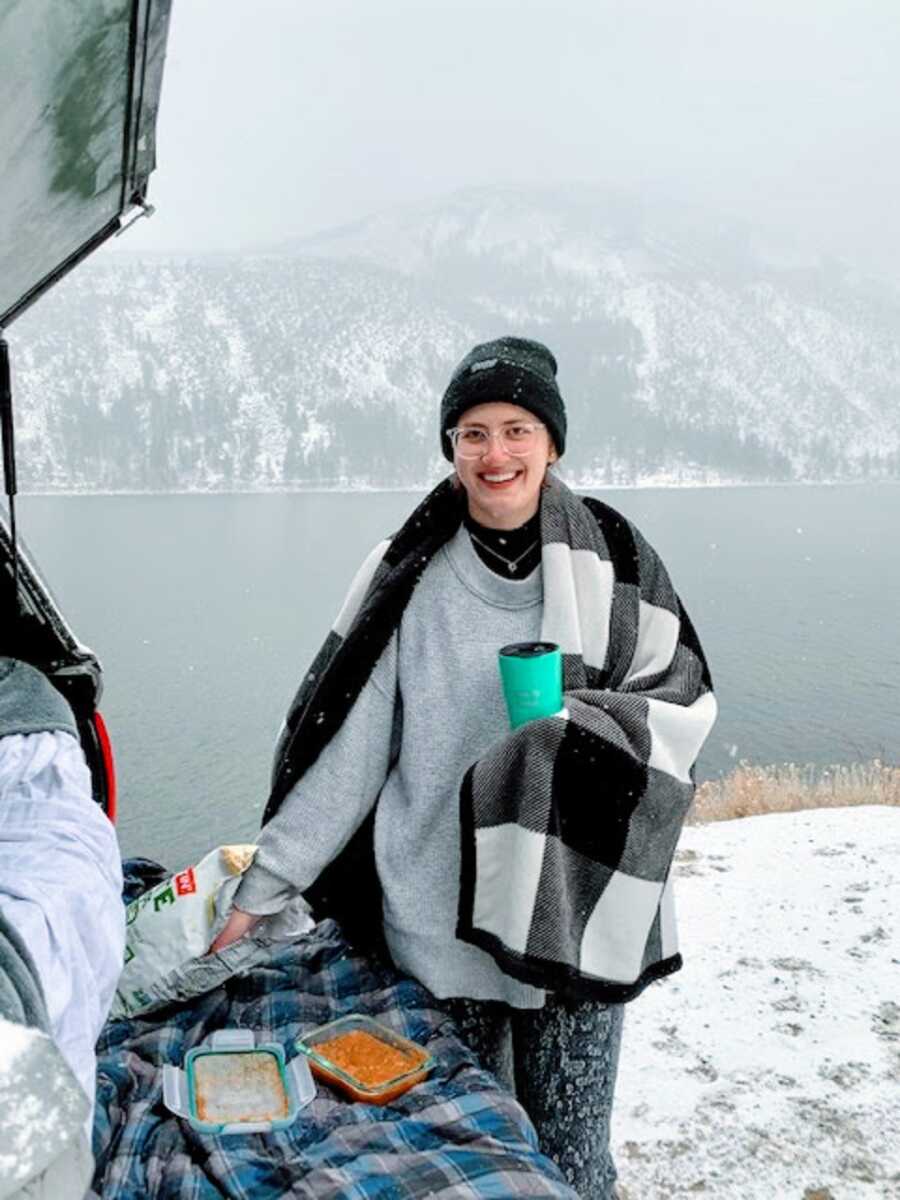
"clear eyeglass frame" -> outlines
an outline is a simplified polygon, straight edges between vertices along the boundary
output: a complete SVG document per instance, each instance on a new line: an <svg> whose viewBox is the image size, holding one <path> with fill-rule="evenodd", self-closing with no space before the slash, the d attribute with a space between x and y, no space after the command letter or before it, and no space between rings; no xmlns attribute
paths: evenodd
<svg viewBox="0 0 900 1200"><path fill-rule="evenodd" d="M537 433L546 426L539 422L517 422L492 431L475 426L465 427L455 427L446 431L455 452L460 458L469 459L481 458L486 454L491 443L495 438L499 440L505 452L515 457L523 457L534 451L537 441Z"/></svg>

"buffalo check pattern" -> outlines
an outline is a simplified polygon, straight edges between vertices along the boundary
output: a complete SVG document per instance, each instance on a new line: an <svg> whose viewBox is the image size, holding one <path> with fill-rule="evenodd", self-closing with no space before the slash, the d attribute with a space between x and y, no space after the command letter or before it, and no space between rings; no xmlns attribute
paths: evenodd
<svg viewBox="0 0 900 1200"><path fill-rule="evenodd" d="M542 639L558 643L563 653L565 712L520 727L473 764L461 788L462 870L457 936L490 952L505 972L518 979L577 997L620 1003L636 996L648 983L681 967L670 875L675 846L694 792L693 765L717 715L710 674L700 643L658 555L628 519L596 499L578 496L553 477L541 496L543 606ZM376 548L360 571L339 617L291 706L278 750L266 821L338 728L396 627L415 586L438 547L455 534L462 517L462 499L448 479L425 499L394 538ZM355 940L377 945L379 911L370 819L307 896L320 909L338 917ZM360 892L371 891L372 904L360 902Z"/></svg>

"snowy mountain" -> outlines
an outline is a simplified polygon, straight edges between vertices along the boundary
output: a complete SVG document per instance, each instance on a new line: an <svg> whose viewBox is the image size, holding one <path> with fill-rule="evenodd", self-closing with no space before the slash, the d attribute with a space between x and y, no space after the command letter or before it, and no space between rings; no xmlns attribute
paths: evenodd
<svg viewBox="0 0 900 1200"><path fill-rule="evenodd" d="M900 476L900 289L855 275L840 264L802 261L763 246L758 238L688 210L644 210L634 199L580 185L545 191L477 189L246 256L146 259L110 255L82 267L12 328L22 485L42 489L226 489L319 486L422 486L442 472L436 437L437 401L455 362L476 341L510 331L538 337L556 351L571 428L565 475L579 484L666 481L865 479Z"/></svg>

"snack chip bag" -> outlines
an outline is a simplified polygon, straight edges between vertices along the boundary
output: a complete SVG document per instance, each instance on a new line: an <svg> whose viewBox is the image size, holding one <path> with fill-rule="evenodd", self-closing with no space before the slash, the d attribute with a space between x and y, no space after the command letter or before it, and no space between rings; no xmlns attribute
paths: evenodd
<svg viewBox="0 0 900 1200"><path fill-rule="evenodd" d="M230 975L261 960L273 940L292 939L307 931L313 924L304 901L299 896L282 912L263 920L249 935L214 955L207 955L207 949L230 909L241 878L254 858L255 845L233 845L216 848L197 863L145 892L126 907L126 956L110 1015L114 1018L137 1015L177 999L187 999L215 987Z"/></svg>

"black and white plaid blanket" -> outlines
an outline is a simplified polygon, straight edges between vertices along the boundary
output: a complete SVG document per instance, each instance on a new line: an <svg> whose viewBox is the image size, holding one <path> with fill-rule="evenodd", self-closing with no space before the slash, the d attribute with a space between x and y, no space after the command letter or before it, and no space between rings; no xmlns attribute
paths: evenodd
<svg viewBox="0 0 900 1200"><path fill-rule="evenodd" d="M680 830L693 794L693 764L717 714L709 671L695 631L657 554L634 526L612 508L551 479L541 501L543 592L542 638L562 646L566 713L523 725L472 765L461 791L462 867L458 936L489 951L507 974L524 981L580 997L616 1002L633 998L652 980L679 969L670 868ZM437 549L456 532L462 517L462 498L447 479L422 502L396 536L371 554L292 704L278 750L265 821L335 734L396 628L416 584ZM378 944L380 915L370 819L307 895L315 907L339 917L351 937L370 946Z"/></svg>

